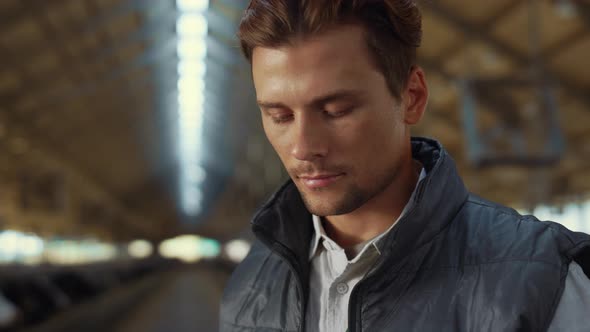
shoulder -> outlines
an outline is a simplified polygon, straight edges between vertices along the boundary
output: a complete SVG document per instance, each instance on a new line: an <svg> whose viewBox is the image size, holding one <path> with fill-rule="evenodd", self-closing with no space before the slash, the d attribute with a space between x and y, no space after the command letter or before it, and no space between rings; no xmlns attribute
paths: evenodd
<svg viewBox="0 0 590 332"><path fill-rule="evenodd" d="M249 252L242 262L235 268L226 286L224 294L224 301L226 297L233 298L241 292L252 287L257 275L258 275L272 255L271 251L260 242L255 240Z"/></svg>
<svg viewBox="0 0 590 332"><path fill-rule="evenodd" d="M227 284L221 301L220 316L221 331L232 330L237 327L240 331L259 330L255 327L271 325L280 311L280 310L297 298L292 276L289 268L279 256L270 250L259 241L255 241L252 248L246 258L235 269Z"/></svg>
<svg viewBox="0 0 590 332"><path fill-rule="evenodd" d="M585 234L572 232L560 224L549 221L540 221L536 217L528 215L522 215L513 209L470 194L466 203L450 226L448 234L454 241L460 241L460 245L465 249L466 260L474 264L512 261L517 262L548 264L559 270L563 269L564 265L570 262L577 248L590 245L590 237Z"/></svg>
<svg viewBox="0 0 590 332"><path fill-rule="evenodd" d="M245 258L234 270L229 280L226 285L222 296L220 312L221 324L231 324L235 323L237 315L242 311L244 304L249 294L253 291L255 282L260 270L264 267L266 261L270 258L271 252L263 245L259 241L255 241L252 246L248 254Z"/></svg>
<svg viewBox="0 0 590 332"><path fill-rule="evenodd" d="M496 237L501 235L508 241L512 241L525 240L532 236L538 236L557 239L565 242L564 245L573 244L581 239L576 237L574 233L562 225L552 221L542 221L531 215L522 215L514 209L485 199L470 193L466 204L465 215L468 227L480 227L488 231L490 237Z"/></svg>
<svg viewBox="0 0 590 332"><path fill-rule="evenodd" d="M277 284L283 283L288 273L288 269L280 258L259 241L256 240L247 256L235 269L226 285L221 301L221 311L222 319L233 320L237 317L244 307L252 303L264 303L269 296L272 289L276 289Z"/></svg>

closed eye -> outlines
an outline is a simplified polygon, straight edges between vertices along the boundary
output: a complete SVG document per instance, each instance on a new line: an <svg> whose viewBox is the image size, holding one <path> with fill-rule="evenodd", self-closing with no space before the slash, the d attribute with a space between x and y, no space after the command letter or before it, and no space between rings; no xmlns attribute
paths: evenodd
<svg viewBox="0 0 590 332"><path fill-rule="evenodd" d="M282 124L290 121L294 118L294 114L291 112L283 110L266 110L264 112L268 118L270 118L273 123L278 124Z"/></svg>
<svg viewBox="0 0 590 332"><path fill-rule="evenodd" d="M293 119L293 115L288 114L290 115L272 116L271 117L273 123L280 124L285 123Z"/></svg>
<svg viewBox="0 0 590 332"><path fill-rule="evenodd" d="M324 110L323 113L332 118L336 118L341 117L350 113L351 113L353 109L351 108L347 108L349 109L345 109L336 111L330 111Z"/></svg>
<svg viewBox="0 0 590 332"><path fill-rule="evenodd" d="M266 108L268 107L260 107L261 111L265 117L270 118L271 121L276 124L280 124L285 123L293 119L294 116L292 112L287 110L283 108L272 107Z"/></svg>

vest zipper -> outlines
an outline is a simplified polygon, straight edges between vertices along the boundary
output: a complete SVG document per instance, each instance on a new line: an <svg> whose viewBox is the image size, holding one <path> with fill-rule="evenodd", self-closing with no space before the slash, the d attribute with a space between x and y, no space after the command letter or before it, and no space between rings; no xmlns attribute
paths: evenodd
<svg viewBox="0 0 590 332"><path fill-rule="evenodd" d="M368 278L369 279L382 267L386 260L381 256L377 261L373 263L368 272L355 286L351 291L351 295L349 299L348 314L348 330L345 332L352 332L361 331L361 327L357 326L361 311L360 303L357 305L359 294L358 296L359 290L366 282ZM424 185L419 184L417 190L417 195L422 195ZM398 223L407 218L410 218L407 216L412 214L411 210L397 222Z"/></svg>
<svg viewBox="0 0 590 332"><path fill-rule="evenodd" d="M348 314L348 328L347 332L354 332L362 330L357 324L359 324L358 319L359 321L361 309L358 299L359 295L359 289L366 283L367 279L371 278L375 272L379 270L384 263L385 260L380 258L370 267L369 271L353 288L349 299Z"/></svg>
<svg viewBox="0 0 590 332"><path fill-rule="evenodd" d="M305 324L306 308L307 297L303 289L303 284L301 274L296 267L296 263L295 255L290 250L280 243L271 239L272 238L266 236L263 229L253 225L253 231L257 238L273 252L279 255L287 264L290 270L295 276L297 292L301 299L300 304L301 316L300 325L298 329L299 332L303 332Z"/></svg>

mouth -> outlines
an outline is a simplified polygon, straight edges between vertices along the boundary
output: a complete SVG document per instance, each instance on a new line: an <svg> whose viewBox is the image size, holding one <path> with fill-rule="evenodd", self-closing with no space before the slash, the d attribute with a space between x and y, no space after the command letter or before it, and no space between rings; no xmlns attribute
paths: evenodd
<svg viewBox="0 0 590 332"><path fill-rule="evenodd" d="M297 176L307 188L314 189L324 188L331 185L335 182L341 179L345 174L343 173L335 173L331 174L319 174L313 175Z"/></svg>

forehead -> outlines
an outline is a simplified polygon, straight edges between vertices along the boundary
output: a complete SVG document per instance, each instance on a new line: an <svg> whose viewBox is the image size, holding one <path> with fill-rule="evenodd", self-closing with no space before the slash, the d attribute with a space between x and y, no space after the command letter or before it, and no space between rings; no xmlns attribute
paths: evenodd
<svg viewBox="0 0 590 332"><path fill-rule="evenodd" d="M360 25L342 25L310 37L294 39L288 44L273 48L269 47L256 47L253 52L252 61L252 67L254 82L258 94L265 94L278 90L283 91L287 88L300 88L304 87L311 90L320 90L326 86L335 85L359 84L361 80L368 79L371 75L380 74L372 63L367 46L364 30Z"/></svg>

